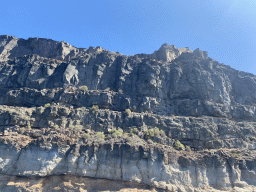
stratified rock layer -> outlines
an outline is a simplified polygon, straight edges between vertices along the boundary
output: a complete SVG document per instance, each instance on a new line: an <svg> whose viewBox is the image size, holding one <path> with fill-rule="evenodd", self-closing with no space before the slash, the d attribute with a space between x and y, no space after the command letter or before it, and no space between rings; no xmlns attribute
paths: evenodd
<svg viewBox="0 0 256 192"><path fill-rule="evenodd" d="M0 39L0 153L0 184L2 191L22 190L27 191L63 190L86 191L108 190L117 191L134 188L134 190L198 191L255 191L256 107L256 75L235 70L208 57L207 52L197 49L192 51L187 48L177 48L173 45L163 44L160 49L151 54L140 54L129 56L109 51L100 47L85 49L75 47L67 43L38 38L21 39L3 34ZM83 185L89 178L109 179L115 182L123 181L144 184L126 185L120 184L118 188L88 185ZM50 185L44 185L48 177L56 179ZM66 178L73 178L77 183L68 182ZM58 188L55 183L61 180L64 182ZM31 184L26 183L25 179L29 179Z"/></svg>
<svg viewBox="0 0 256 192"><path fill-rule="evenodd" d="M2 175L25 177L40 177L61 175L65 174L95 178L102 178L120 181L130 181L149 185L170 191L195 191L198 189L201 191L250 191L255 190L256 179L255 170L255 158L256 152L245 150L236 156L231 154L236 154L231 150L219 150L186 153L179 152L167 146L157 147L155 145L141 146L133 146L121 143L117 144L109 144L87 145L79 143L67 145L59 145L46 142L44 144L43 139L30 139L30 143L21 149L17 147L18 143L22 141L16 135L9 138L11 140L2 140L0 151L1 156L0 163L0 171ZM16 137L15 146L12 143ZM8 189L9 185L2 188ZM249 158L254 156L254 159Z"/></svg>

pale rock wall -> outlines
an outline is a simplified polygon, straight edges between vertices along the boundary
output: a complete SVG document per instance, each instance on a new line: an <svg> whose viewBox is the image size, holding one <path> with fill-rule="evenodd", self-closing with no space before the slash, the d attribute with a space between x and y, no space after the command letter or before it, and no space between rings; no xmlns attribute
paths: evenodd
<svg viewBox="0 0 256 192"><path fill-rule="evenodd" d="M29 177L34 176L45 176L66 174L80 176L84 176L96 178L102 178L114 180L131 181L146 184L171 191L195 191L194 189L202 191L247 191L251 191L256 184L255 165L255 161L238 162L231 158L229 159L213 157L209 158L207 155L200 159L192 159L188 157L180 156L174 152L162 153L155 149L146 150L141 147L137 150L129 145L114 145L113 148L109 145L99 146L96 150L95 146L72 146L65 148L54 146L47 146L30 144L18 152L16 148L9 145L1 144L0 151L0 174L12 176L25 176ZM79 154L72 153L76 147Z"/></svg>

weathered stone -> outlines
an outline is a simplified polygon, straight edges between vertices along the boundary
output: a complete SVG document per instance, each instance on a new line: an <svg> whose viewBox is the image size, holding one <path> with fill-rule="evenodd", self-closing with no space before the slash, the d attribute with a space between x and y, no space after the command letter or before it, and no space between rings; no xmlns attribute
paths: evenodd
<svg viewBox="0 0 256 192"><path fill-rule="evenodd" d="M136 182L171 191L255 191L255 186L256 112L256 75L235 70L208 57L207 52L197 49L192 51L187 48L177 48L173 45L163 44L160 49L151 54L140 54L129 56L107 51L101 47L82 49L74 47L68 43L39 38L19 39L13 36L3 35L0 40L0 179L7 177L51 176L64 174ZM24 184L19 190L13 183L4 184L0 184L1 191L36 190ZM179 152L171 148L178 139L186 150ZM119 136L110 134L109 130L119 130ZM45 186L43 190L60 190L58 189ZM62 189L68 191L68 187ZM77 188L73 190L85 190Z"/></svg>

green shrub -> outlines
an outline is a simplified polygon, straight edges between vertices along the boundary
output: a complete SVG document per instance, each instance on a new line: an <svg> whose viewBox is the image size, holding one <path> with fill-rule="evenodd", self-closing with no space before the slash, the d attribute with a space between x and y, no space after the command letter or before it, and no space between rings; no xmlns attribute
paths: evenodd
<svg viewBox="0 0 256 192"><path fill-rule="evenodd" d="M54 128L57 129L58 127L58 125L55 125Z"/></svg>
<svg viewBox="0 0 256 192"><path fill-rule="evenodd" d="M116 133L112 133L111 136L113 138L117 138L117 134Z"/></svg>
<svg viewBox="0 0 256 192"><path fill-rule="evenodd" d="M83 126L81 125L76 125L75 124L74 129L78 130L83 128Z"/></svg>
<svg viewBox="0 0 256 192"><path fill-rule="evenodd" d="M80 85L79 90L84 91L88 91L88 87L84 85L85 86L81 86Z"/></svg>
<svg viewBox="0 0 256 192"><path fill-rule="evenodd" d="M43 106L45 107L50 107L51 105L52 104L48 103Z"/></svg>
<svg viewBox="0 0 256 192"><path fill-rule="evenodd" d="M137 134L139 132L138 129L139 128L131 128L130 133L131 134Z"/></svg>
<svg viewBox="0 0 256 192"><path fill-rule="evenodd" d="M27 129L31 129L31 125L27 125Z"/></svg>
<svg viewBox="0 0 256 192"><path fill-rule="evenodd" d="M111 134L115 132L116 130L116 128L111 128L113 129L109 129L108 132Z"/></svg>
<svg viewBox="0 0 256 192"><path fill-rule="evenodd" d="M160 128L155 127L154 129L150 129L146 131L145 132L146 137L149 137L147 138L158 136L160 132L159 129Z"/></svg>
<svg viewBox="0 0 256 192"><path fill-rule="evenodd" d="M93 105L90 109L90 110L93 114L99 109L98 105Z"/></svg>
<svg viewBox="0 0 256 192"><path fill-rule="evenodd" d="M103 132L97 132L96 135L96 137L102 141L106 140L105 139L105 136Z"/></svg>
<svg viewBox="0 0 256 192"><path fill-rule="evenodd" d="M110 91L110 87L109 87L104 90L106 91Z"/></svg>
<svg viewBox="0 0 256 192"><path fill-rule="evenodd" d="M191 150L190 146L186 146L186 151L190 152Z"/></svg>
<svg viewBox="0 0 256 192"><path fill-rule="evenodd" d="M131 143L133 143L133 141L131 137L127 137L125 138L126 142Z"/></svg>
<svg viewBox="0 0 256 192"><path fill-rule="evenodd" d="M89 139L90 138L90 134L88 133L84 133L82 136L82 138L87 139Z"/></svg>
<svg viewBox="0 0 256 192"><path fill-rule="evenodd" d="M86 107L81 107L81 109L86 110Z"/></svg>
<svg viewBox="0 0 256 192"><path fill-rule="evenodd" d="M113 138L121 137L123 134L123 130L119 128L117 131L114 127L113 129L112 129L108 131L111 135L112 139Z"/></svg>
<svg viewBox="0 0 256 192"><path fill-rule="evenodd" d="M128 116L129 118L131 115L132 114L130 109L126 109L125 112Z"/></svg>
<svg viewBox="0 0 256 192"><path fill-rule="evenodd" d="M154 135L157 136L158 136L160 132L159 129L160 128L155 127L154 130Z"/></svg>
<svg viewBox="0 0 256 192"><path fill-rule="evenodd" d="M177 150L181 150L185 149L184 145L178 140L174 143L174 148Z"/></svg>
<svg viewBox="0 0 256 192"><path fill-rule="evenodd" d="M116 131L115 132L119 138L120 137L123 135L123 130L122 129L119 129Z"/></svg>
<svg viewBox="0 0 256 192"><path fill-rule="evenodd" d="M127 132L123 132L123 136L129 136L129 133Z"/></svg>
<svg viewBox="0 0 256 192"><path fill-rule="evenodd" d="M160 130L159 134L161 135L159 136L165 137L166 135L164 131L162 130Z"/></svg>
<svg viewBox="0 0 256 192"><path fill-rule="evenodd" d="M154 130L152 129L148 129L150 130L145 131L145 135L148 137L154 137Z"/></svg>
<svg viewBox="0 0 256 192"><path fill-rule="evenodd" d="M237 153L233 153L234 156L238 157L239 155Z"/></svg>

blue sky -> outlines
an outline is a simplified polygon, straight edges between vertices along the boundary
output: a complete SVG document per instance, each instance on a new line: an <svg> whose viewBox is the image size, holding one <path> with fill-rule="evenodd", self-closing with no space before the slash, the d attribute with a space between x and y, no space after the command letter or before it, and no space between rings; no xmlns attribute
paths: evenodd
<svg viewBox="0 0 256 192"><path fill-rule="evenodd" d="M17 37L26 39L32 37L48 38L60 41L65 41L77 47L86 48L90 46L100 46L111 51L117 51L126 55L130 55L140 53L152 53L156 50L164 43L174 45L179 48L188 47L192 50L199 48L204 51L208 51L209 57L236 69L256 74L256 0L159 0L80 0L25 0L21 1L15 0L1 1L0 14L0 35L12 35Z"/></svg>

